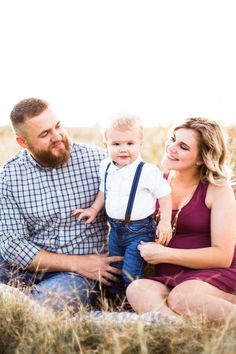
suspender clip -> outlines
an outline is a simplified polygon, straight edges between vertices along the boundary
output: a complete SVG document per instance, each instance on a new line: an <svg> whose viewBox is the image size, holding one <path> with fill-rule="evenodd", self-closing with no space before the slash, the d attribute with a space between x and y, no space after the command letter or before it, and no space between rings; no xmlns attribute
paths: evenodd
<svg viewBox="0 0 236 354"><path fill-rule="evenodd" d="M126 213L125 218L125 222L129 223L131 218L131 215L127 215Z"/></svg>

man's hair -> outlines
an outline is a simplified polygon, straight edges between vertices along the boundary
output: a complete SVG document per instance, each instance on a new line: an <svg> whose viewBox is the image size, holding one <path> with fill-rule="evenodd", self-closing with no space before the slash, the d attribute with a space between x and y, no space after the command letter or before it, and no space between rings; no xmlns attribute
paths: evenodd
<svg viewBox="0 0 236 354"><path fill-rule="evenodd" d="M15 133L20 135L21 131L21 129L26 120L35 117L39 115L43 112L48 108L48 103L44 100L36 98L28 98L23 100L22 100L16 104L10 114L10 117L13 128L15 132Z"/></svg>
<svg viewBox="0 0 236 354"><path fill-rule="evenodd" d="M232 173L227 160L228 160L229 156L228 155L226 139L222 130L219 124L212 120L204 118L188 118L181 124L175 127L174 130L175 131L182 128L187 129L191 129L197 132L199 137L199 154L203 162L203 163L200 167L200 177L202 181L207 181L214 184L219 185L223 184L227 181L230 181L232 177Z"/></svg>
<svg viewBox="0 0 236 354"><path fill-rule="evenodd" d="M106 140L106 135L108 130L112 129L120 131L124 131L128 130L139 129L140 131L140 137L142 140L143 136L143 124L141 120L138 116L128 113L122 113L115 116L111 117L106 126L104 130L104 136Z"/></svg>

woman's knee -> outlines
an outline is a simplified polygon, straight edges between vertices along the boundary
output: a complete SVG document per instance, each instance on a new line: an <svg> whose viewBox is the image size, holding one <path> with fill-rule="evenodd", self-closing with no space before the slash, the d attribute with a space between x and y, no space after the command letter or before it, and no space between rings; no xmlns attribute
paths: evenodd
<svg viewBox="0 0 236 354"><path fill-rule="evenodd" d="M178 285L170 291L170 292L167 299L167 303L171 310L180 314L184 314L188 313L191 309L191 304L194 299L193 285L195 285L190 282L192 281L188 281Z"/></svg>
<svg viewBox="0 0 236 354"><path fill-rule="evenodd" d="M129 301L135 297L135 298L141 293L143 293L146 280L144 279L138 279L136 280L135 280L131 283L129 285L126 290L126 295Z"/></svg>
<svg viewBox="0 0 236 354"><path fill-rule="evenodd" d="M167 299L168 306L172 309L171 310L179 314L186 314L190 313L192 309L196 307L196 303L198 303L202 293L202 289L201 285L202 281L194 280L188 280L178 285L170 291L170 292Z"/></svg>

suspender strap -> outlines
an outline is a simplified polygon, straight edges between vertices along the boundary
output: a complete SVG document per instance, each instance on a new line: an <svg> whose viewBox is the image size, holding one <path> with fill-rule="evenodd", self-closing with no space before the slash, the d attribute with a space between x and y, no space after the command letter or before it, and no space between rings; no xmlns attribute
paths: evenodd
<svg viewBox="0 0 236 354"><path fill-rule="evenodd" d="M126 222L130 222L131 216L131 214L135 197L137 188L141 173L144 163L142 160L137 167L133 181L130 193L127 207L125 216L125 220Z"/></svg>
<svg viewBox="0 0 236 354"><path fill-rule="evenodd" d="M107 166L105 171L104 184L104 208L106 208L106 184L108 172L108 170L111 164L111 162L109 162Z"/></svg>
<svg viewBox="0 0 236 354"><path fill-rule="evenodd" d="M142 160L137 167L137 169L136 169L130 193L127 207L125 217L125 222L130 222L133 205L135 197L138 184L143 166L145 164ZM106 208L106 184L107 180L108 170L111 164L111 162L109 162L107 166L105 171L104 184L104 205Z"/></svg>

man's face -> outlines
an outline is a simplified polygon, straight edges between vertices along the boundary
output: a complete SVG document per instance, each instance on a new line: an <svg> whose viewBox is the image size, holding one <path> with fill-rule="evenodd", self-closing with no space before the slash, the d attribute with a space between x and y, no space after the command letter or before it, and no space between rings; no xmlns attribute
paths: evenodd
<svg viewBox="0 0 236 354"><path fill-rule="evenodd" d="M55 168L60 166L67 162L70 156L70 146L68 136L66 132L62 126L59 120L53 112L48 108L43 112L39 115L35 117L27 119L23 125L22 129L24 133L24 138L22 139L26 147L30 152L37 162L38 161L43 167Z"/></svg>

